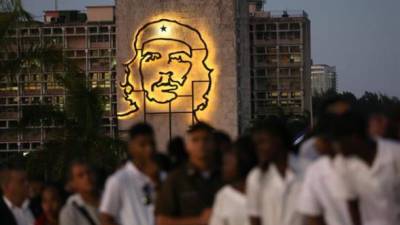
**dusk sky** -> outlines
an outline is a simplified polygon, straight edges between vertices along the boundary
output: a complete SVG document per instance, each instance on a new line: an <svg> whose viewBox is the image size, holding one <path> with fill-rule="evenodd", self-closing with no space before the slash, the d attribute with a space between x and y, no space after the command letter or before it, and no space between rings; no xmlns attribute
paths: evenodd
<svg viewBox="0 0 400 225"><path fill-rule="evenodd" d="M315 64L328 64L337 66L339 91L350 91L358 95L368 91L377 92L400 97L400 0L269 0L266 5L266 10L305 10L309 15L311 21L312 39L312 57ZM60 9L79 9L83 10L86 5L107 4L113 4L114 0L58 0ZM54 0L22 0L26 8L36 16L41 17L43 10L54 9Z"/></svg>

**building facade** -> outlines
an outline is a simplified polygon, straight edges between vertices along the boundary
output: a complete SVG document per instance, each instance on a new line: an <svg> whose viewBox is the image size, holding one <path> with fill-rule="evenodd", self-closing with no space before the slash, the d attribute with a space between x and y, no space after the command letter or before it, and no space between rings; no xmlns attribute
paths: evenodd
<svg viewBox="0 0 400 225"><path fill-rule="evenodd" d="M100 88L101 96L105 101L105 112L102 123L103 132L110 136L115 136L119 133L117 128L115 83L116 71L116 40L115 36L116 30L114 19L114 6L97 6L95 7L87 7L86 13L75 11L45 11L43 22L27 25L22 25L8 31L8 38L12 39L15 44L14 49L27 42L40 43L49 43L63 50L63 54L76 64L85 74L88 86ZM57 71L49 72L45 67L41 69L15 75L12 81L5 77L0 82L0 153L8 152L37 150L60 124L48 124L42 123L31 126L21 132L17 126L22 117L23 107L45 104L57 106L61 109L65 106L66 94L64 89L55 78ZM16 56L2 54L2 60L6 60Z"/></svg>
<svg viewBox="0 0 400 225"><path fill-rule="evenodd" d="M311 74L312 92L313 96L326 93L326 92L331 91L337 91L337 77L336 68L335 66L331 66L324 64L316 64L318 65L313 65L311 68Z"/></svg>
<svg viewBox="0 0 400 225"><path fill-rule="evenodd" d="M120 86L118 90L118 102L119 126L122 137L133 123L143 121L153 124L157 135L157 142L162 149L171 138L184 135L189 125L202 121L208 122L218 129L223 129L233 136L238 135L240 124L249 114L248 99L250 88L248 58L248 9L246 1L228 0L188 0L184 1L176 0L161 1L157 0L118 0L116 4L116 18L118 30L117 62L123 62L117 65L117 79ZM132 13L132 9L138 8L142 9ZM247 54L240 54L243 50Z"/></svg>
<svg viewBox="0 0 400 225"><path fill-rule="evenodd" d="M311 112L311 81L310 77L311 61L310 32L310 21L307 14L303 11L292 11L272 12L264 11L258 7L250 4L250 44L251 48L250 52L251 62L251 116L253 120L260 119L272 114L282 114L303 115L306 111Z"/></svg>

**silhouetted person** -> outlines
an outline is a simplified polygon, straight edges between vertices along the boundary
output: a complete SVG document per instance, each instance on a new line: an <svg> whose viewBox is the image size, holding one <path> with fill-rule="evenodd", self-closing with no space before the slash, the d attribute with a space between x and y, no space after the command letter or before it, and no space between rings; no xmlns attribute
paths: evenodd
<svg viewBox="0 0 400 225"><path fill-rule="evenodd" d="M250 225L250 220L246 211L247 207L246 193L245 192L246 186L245 184L248 173L257 165L257 157L253 147L252 142L250 137L240 137L234 144L232 150L227 150L224 152L222 169L224 181L227 183L217 194L213 207L212 215L210 221L210 225Z"/></svg>
<svg viewBox="0 0 400 225"><path fill-rule="evenodd" d="M169 141L167 150L169 158L170 158L171 165L171 169L174 169L178 167L187 162L188 157L185 147L184 139L180 137L176 137L174 138L173 138Z"/></svg>
<svg viewBox="0 0 400 225"><path fill-rule="evenodd" d="M95 225L99 224L99 218L98 207L100 199L99 198L98 191L96 187L96 178L95 174L93 170L89 164L83 161L75 161L70 164L68 175L68 181L71 186L73 193L73 195L69 197L66 203L62 209L60 215L60 225Z"/></svg>
<svg viewBox="0 0 400 225"><path fill-rule="evenodd" d="M221 186L221 179L215 164L215 151L213 147L213 135L214 130L210 125L200 122L189 128L185 138L186 148L189 158L188 162L173 171L168 177L162 187L161 191L157 197L156 212L157 224L160 225L203 225L208 224L212 206L214 199L216 193Z"/></svg>
<svg viewBox="0 0 400 225"><path fill-rule="evenodd" d="M108 178L103 195L100 208L102 225L150 225L154 224L154 209L153 200L155 191L155 184L158 179L158 166L154 160L154 156L156 151L155 146L155 141L153 128L149 125L144 123L139 123L131 127L129 131L128 153L129 159L123 167Z"/></svg>
<svg viewBox="0 0 400 225"><path fill-rule="evenodd" d="M45 186L41 194L41 207L43 210L42 214L36 219L35 224L36 225L59 225L59 214L63 205L64 201L63 195L61 190L57 187L53 185L48 185L46 186Z"/></svg>
<svg viewBox="0 0 400 225"><path fill-rule="evenodd" d="M298 201L298 196L301 186L301 177L295 162L296 160L294 156L290 154L292 145L292 141L284 124L280 120L272 118L256 124L252 131L252 137L259 160L258 166L251 171L247 179L246 187L248 211L252 225L296 225L302 223L302 219L296 208Z"/></svg>
<svg viewBox="0 0 400 225"><path fill-rule="evenodd" d="M1 178L1 182L2 196L0 200L0 223L6 225L32 225L34 222L34 218L32 213L29 207L29 200L28 202L29 190L28 181L26 172L22 169L17 167L9 168L3 170Z"/></svg>

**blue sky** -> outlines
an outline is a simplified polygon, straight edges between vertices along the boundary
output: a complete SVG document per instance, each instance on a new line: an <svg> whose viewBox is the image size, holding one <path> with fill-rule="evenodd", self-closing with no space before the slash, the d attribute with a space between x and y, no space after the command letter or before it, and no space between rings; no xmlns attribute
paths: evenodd
<svg viewBox="0 0 400 225"><path fill-rule="evenodd" d="M380 92L386 94L400 97L400 0L267 0L266 10L279 10L283 9L294 10L305 10L309 15L311 21L312 39L312 57L315 64L322 63L337 66L339 91L350 91L358 95L366 91ZM108 4L113 4L114 0L58 0L60 9L84 9L85 5ZM41 16L43 10L54 8L54 0L23 0L25 7L36 16Z"/></svg>

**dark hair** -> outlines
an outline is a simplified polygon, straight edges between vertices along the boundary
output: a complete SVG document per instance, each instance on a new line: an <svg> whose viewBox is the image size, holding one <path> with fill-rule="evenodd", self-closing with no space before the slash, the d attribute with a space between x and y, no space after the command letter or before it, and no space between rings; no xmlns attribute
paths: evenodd
<svg viewBox="0 0 400 225"><path fill-rule="evenodd" d="M331 138L336 139L347 137L354 135L358 135L363 138L368 138L367 129L367 123L364 115L361 114L353 111L351 111L341 115L337 115L331 123L331 130L330 134Z"/></svg>
<svg viewBox="0 0 400 225"><path fill-rule="evenodd" d="M233 150L237 158L237 168L240 178L246 178L249 172L256 166L258 161L257 159L257 155L256 153L250 136L241 136L243 137L239 137L237 141L235 142L233 146Z"/></svg>
<svg viewBox="0 0 400 225"><path fill-rule="evenodd" d="M74 159L76 160L72 160L69 164L67 175L67 181L71 181L73 177L73 168L76 166L85 166L89 168L90 169L92 169L91 165L86 161L82 159Z"/></svg>
<svg viewBox="0 0 400 225"><path fill-rule="evenodd" d="M334 95L329 97L323 101L319 109L319 114L323 114L327 112L328 108L333 105L340 102L346 103L350 105L354 104L353 103L352 100L348 97L343 96L339 95Z"/></svg>
<svg viewBox="0 0 400 225"><path fill-rule="evenodd" d="M284 122L280 119L275 117L271 117L264 120L255 123L252 129L252 134L258 133L261 132L265 132L273 136L278 137L280 138L283 144L288 150L292 150L293 144L292 138L289 133Z"/></svg>
<svg viewBox="0 0 400 225"><path fill-rule="evenodd" d="M168 149L167 147L169 157L171 161L172 167L172 169L182 164L186 161L188 157L187 153L185 149L185 144L183 138L179 137L175 137L168 141Z"/></svg>
<svg viewBox="0 0 400 225"><path fill-rule="evenodd" d="M204 122L198 122L190 126L188 130L187 131L188 135L189 134L199 131L205 131L209 133L213 133L214 132L214 128L208 124Z"/></svg>
<svg viewBox="0 0 400 225"><path fill-rule="evenodd" d="M151 125L141 122L143 123L138 123L133 125L129 130L128 132L129 134L129 139L131 140L135 138L140 135L147 135L152 136L154 135L154 131Z"/></svg>
<svg viewBox="0 0 400 225"><path fill-rule="evenodd" d="M0 172L1 172L0 181L0 189L2 189L3 185L5 185L10 181L11 177L11 172L26 172L26 170L18 163L12 163L14 164L9 164L5 167L2 168Z"/></svg>
<svg viewBox="0 0 400 225"><path fill-rule="evenodd" d="M46 183L42 191L42 193L47 190L54 190L59 197L60 197L61 204L62 206L65 202L67 198L67 194L59 183Z"/></svg>

